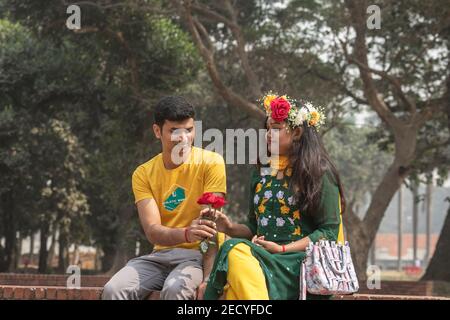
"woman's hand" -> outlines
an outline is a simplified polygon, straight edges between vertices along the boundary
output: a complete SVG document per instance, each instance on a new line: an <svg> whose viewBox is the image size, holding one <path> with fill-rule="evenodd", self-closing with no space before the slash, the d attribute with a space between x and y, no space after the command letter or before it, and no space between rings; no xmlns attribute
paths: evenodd
<svg viewBox="0 0 450 320"><path fill-rule="evenodd" d="M282 246L281 246L274 242L264 240L264 236L259 236L261 237L254 236L252 240L253 243L262 247L271 253L281 253L282 251Z"/></svg>
<svg viewBox="0 0 450 320"><path fill-rule="evenodd" d="M253 237L251 241L253 241L251 242L259 246L262 246L256 243L256 239L258 239L258 236L256 235L254 236Z"/></svg>

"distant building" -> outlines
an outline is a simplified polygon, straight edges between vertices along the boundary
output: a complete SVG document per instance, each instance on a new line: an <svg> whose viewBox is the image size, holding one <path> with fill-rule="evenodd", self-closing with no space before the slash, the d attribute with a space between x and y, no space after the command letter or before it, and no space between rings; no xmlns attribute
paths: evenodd
<svg viewBox="0 0 450 320"><path fill-rule="evenodd" d="M380 233L376 235L375 250L375 264L379 266L384 270L395 269L397 268L398 254L398 235L394 233ZM426 268L424 261L426 253L426 234L419 234L417 240L417 255L418 261L414 262L413 259L413 234L410 233L402 235L402 266L413 266ZM429 260L434 253L437 242L439 238L439 234L432 234L430 237L430 249Z"/></svg>

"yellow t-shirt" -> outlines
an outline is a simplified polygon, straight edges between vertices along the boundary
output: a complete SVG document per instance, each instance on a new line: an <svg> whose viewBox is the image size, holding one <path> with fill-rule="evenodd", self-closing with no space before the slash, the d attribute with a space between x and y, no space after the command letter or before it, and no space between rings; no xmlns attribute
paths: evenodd
<svg viewBox="0 0 450 320"><path fill-rule="evenodd" d="M132 175L132 186L135 199L135 203L144 199L155 199L157 205L161 216L161 225L173 228L182 228L188 226L192 221L198 217L201 207L197 202L198 198L205 192L215 192L226 193L226 180L225 165L223 157L217 153L201 149L193 146L186 162L174 169L165 169L161 153L137 168ZM171 247L155 245L154 250L159 250L173 247L194 249L199 247L199 242L192 243L184 243Z"/></svg>

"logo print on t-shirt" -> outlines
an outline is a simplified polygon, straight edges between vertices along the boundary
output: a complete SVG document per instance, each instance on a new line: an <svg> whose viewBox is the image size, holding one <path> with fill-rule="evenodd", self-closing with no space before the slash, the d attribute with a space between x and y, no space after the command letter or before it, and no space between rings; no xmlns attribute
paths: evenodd
<svg viewBox="0 0 450 320"><path fill-rule="evenodd" d="M172 211L176 209L179 205L181 203L185 200L185 191L182 187L177 187L169 196L163 203L165 209L169 211Z"/></svg>

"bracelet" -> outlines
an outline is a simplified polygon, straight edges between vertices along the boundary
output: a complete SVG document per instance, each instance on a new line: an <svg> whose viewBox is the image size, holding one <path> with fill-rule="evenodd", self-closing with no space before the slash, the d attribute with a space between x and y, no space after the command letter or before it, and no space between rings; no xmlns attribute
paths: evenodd
<svg viewBox="0 0 450 320"><path fill-rule="evenodd" d="M285 245L282 245L282 251L283 253L287 251L286 250Z"/></svg>
<svg viewBox="0 0 450 320"><path fill-rule="evenodd" d="M186 243L190 243L190 241L188 237L188 235L189 227L187 227L186 229L185 227L185 232L184 232Z"/></svg>

